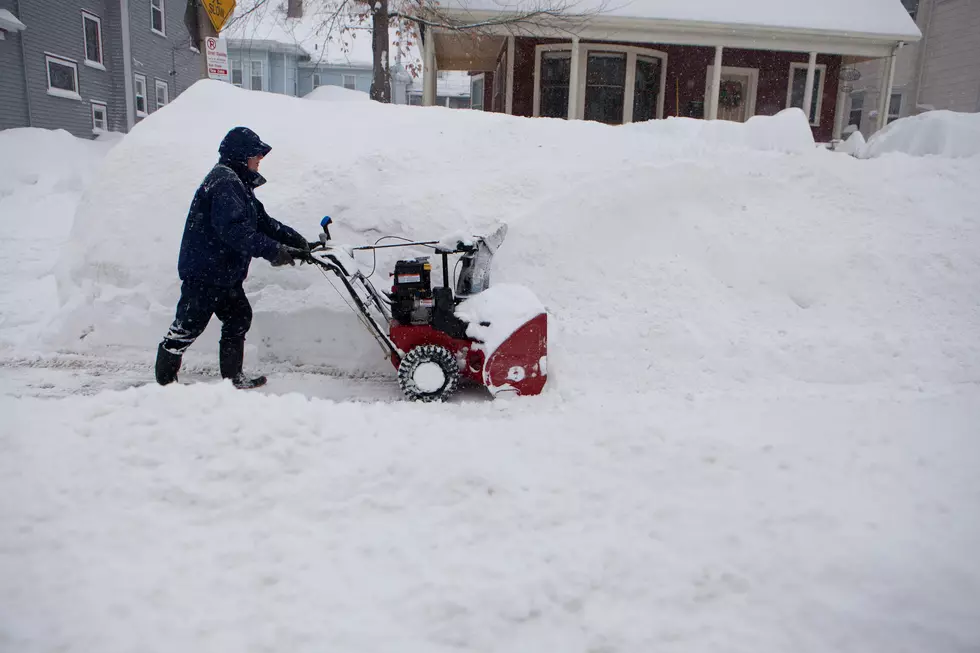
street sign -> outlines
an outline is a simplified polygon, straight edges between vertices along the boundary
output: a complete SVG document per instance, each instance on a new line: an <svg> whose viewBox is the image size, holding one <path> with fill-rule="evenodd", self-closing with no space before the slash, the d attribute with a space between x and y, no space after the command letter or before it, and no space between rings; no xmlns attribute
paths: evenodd
<svg viewBox="0 0 980 653"><path fill-rule="evenodd" d="M232 14L235 8L236 0L203 0L203 5L216 32L220 33L228 19Z"/></svg>
<svg viewBox="0 0 980 653"><path fill-rule="evenodd" d="M209 78L227 82L231 81L229 73L229 65L226 39L218 37L205 37L206 60Z"/></svg>

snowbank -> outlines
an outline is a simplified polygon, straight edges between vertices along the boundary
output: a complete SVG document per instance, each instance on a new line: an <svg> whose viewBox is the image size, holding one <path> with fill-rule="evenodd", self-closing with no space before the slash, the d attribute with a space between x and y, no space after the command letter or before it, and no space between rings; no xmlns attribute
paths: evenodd
<svg viewBox="0 0 980 653"><path fill-rule="evenodd" d="M753 116L744 124L724 120L710 121L687 118L670 117L662 121L650 121L629 125L625 129L650 132L658 136L689 141L692 145L710 148L724 147L755 150L768 150L791 153L802 153L812 150L815 146L811 129L804 113L799 108L790 108L779 112L774 116Z"/></svg>
<svg viewBox="0 0 980 653"><path fill-rule="evenodd" d="M317 101L334 102L359 102L370 101L370 97L368 93L336 86L329 85L327 86L321 86L304 96L304 99Z"/></svg>
<svg viewBox="0 0 980 653"><path fill-rule="evenodd" d="M863 135L860 131L854 131L835 151L855 156L859 156L863 153L866 146L866 141Z"/></svg>
<svg viewBox="0 0 980 653"><path fill-rule="evenodd" d="M925 156L932 155L951 158L973 157L980 155L980 113L963 113L941 110L903 118L891 123L884 129L872 135L860 156L867 158L878 157L888 153L903 153L915 156Z"/></svg>

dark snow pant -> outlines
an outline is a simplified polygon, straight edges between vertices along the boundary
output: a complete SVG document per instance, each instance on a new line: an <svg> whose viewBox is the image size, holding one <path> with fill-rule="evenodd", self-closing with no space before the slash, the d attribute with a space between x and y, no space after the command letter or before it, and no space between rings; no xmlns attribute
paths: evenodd
<svg viewBox="0 0 980 653"><path fill-rule="evenodd" d="M221 287L188 281L184 281L181 288L181 296L177 305L175 319L162 343L164 348L172 354L182 355L204 331L213 314L222 322L221 338L222 344L243 343L251 324L252 310L241 284L233 287Z"/></svg>

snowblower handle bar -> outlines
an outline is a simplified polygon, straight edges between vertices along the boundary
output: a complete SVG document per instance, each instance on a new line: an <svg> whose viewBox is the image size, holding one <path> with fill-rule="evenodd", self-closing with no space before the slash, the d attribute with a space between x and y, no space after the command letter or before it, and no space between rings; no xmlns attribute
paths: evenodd
<svg viewBox="0 0 980 653"><path fill-rule="evenodd" d="M440 241L413 241L415 242L410 242L382 245L369 245L354 247L351 249L355 251L366 250L373 250L391 248L415 246L427 246L438 245Z"/></svg>

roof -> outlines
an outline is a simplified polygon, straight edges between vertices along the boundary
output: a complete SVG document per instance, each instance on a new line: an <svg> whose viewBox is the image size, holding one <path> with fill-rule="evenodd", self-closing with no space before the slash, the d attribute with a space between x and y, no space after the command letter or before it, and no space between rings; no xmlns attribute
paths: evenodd
<svg viewBox="0 0 980 653"><path fill-rule="evenodd" d="M26 26L8 10L0 9L0 29L7 31L21 31L26 29Z"/></svg>
<svg viewBox="0 0 980 653"><path fill-rule="evenodd" d="M453 71L440 71L439 75L445 75L437 79L437 96L442 97L469 97L471 92L471 78L467 72ZM423 93L423 78L419 78L411 83L407 89L410 94L417 95Z"/></svg>
<svg viewBox="0 0 980 653"><path fill-rule="evenodd" d="M597 13L596 20L604 20L608 18L684 22L747 27L762 27L801 31L815 31L845 34L885 36L914 41L921 37L921 33L900 0L571 0L568 13L578 15ZM443 0L442 7L454 13L502 13L525 12L541 5L533 0Z"/></svg>

